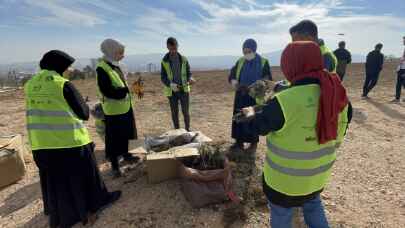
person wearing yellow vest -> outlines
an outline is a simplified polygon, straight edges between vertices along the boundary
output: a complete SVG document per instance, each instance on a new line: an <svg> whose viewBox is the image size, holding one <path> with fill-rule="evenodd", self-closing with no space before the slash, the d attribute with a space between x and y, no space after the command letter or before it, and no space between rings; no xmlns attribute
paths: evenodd
<svg viewBox="0 0 405 228"><path fill-rule="evenodd" d="M338 62L338 61L334 53L326 46L324 40L319 38L318 43L319 44L322 56L323 56L324 64L325 69L329 71L330 72L336 73Z"/></svg>
<svg viewBox="0 0 405 228"><path fill-rule="evenodd" d="M178 52L178 43L176 39L172 37L168 37L166 44L169 51L163 58L161 64L161 80L164 86L163 91L164 95L168 98L170 106L173 124L175 129L180 129L179 118L179 103L180 103L184 119L185 125L185 129L190 132L190 118L189 105L191 86L194 82L194 80L191 75L190 68L189 64L186 57L182 55Z"/></svg>
<svg viewBox="0 0 405 228"><path fill-rule="evenodd" d="M318 39L318 30L317 26L313 21L309 20L303 20L291 27L289 31L292 38L292 41L312 41L319 44L321 52L323 56L324 64L324 68L331 72L335 73L336 71L337 63L337 59L333 52L325 45L323 40L322 39Z"/></svg>
<svg viewBox="0 0 405 228"><path fill-rule="evenodd" d="M53 50L46 53L40 62L40 71L25 83L24 89L26 104L27 128L29 140L35 162L38 168L44 209L44 213L49 216L49 227L70 227L79 222L85 224L93 222L100 210L119 199L121 195L120 191L109 193L100 175L94 155L94 145L83 121L89 120L89 109L82 97L73 84L65 78L68 67L74 62L74 58L59 50Z"/></svg>
<svg viewBox="0 0 405 228"><path fill-rule="evenodd" d="M122 176L119 164L119 160L121 156L126 162L137 162L139 158L132 155L128 152L130 139L137 139L137 132L131 95L126 81L123 72L120 67L120 62L124 57L125 47L118 41L111 39L105 39L101 45L101 49L103 56L99 61L96 69L97 77L98 96L105 116L105 150L106 158L110 161L112 169L112 174L115 179Z"/></svg>
<svg viewBox="0 0 405 228"><path fill-rule="evenodd" d="M323 69L322 58L319 47L315 42L307 41L297 41L289 44L283 52L281 60L282 71L292 86L277 93L263 108L260 113L255 113L253 106L245 108L241 111L249 120L247 124L247 130L260 135L267 135L267 151L265 155L263 174L263 191L268 199L271 213L271 228L291 228L294 208L302 207L306 224L311 228L328 228L328 224L321 201L320 194L327 184L330 178L333 165L336 159L336 151L344 139L345 134L352 116L352 108L345 91L337 74L327 72Z"/></svg>
<svg viewBox="0 0 405 228"><path fill-rule="evenodd" d="M257 42L253 39L248 39L243 43L242 50L244 56L239 59L230 71L229 82L235 91L234 105L233 114L235 114L245 107L256 105L258 101L249 95L248 91L248 87L257 81L263 79L272 80L272 76L269 61L265 58L257 53ZM232 125L232 137L236 143L232 146L232 150L245 150L245 142L250 144L248 151L255 153L259 140L259 136L255 134L250 134L245 130L244 123L239 123L233 120Z"/></svg>

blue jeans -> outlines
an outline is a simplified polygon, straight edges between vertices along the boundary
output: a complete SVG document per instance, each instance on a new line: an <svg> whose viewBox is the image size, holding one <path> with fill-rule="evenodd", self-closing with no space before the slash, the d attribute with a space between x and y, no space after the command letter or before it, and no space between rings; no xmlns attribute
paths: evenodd
<svg viewBox="0 0 405 228"><path fill-rule="evenodd" d="M327 221L322 203L319 194L317 197L303 204L303 210L305 223L311 228L330 228ZM271 211L270 224L272 228L292 228L293 211L293 207L289 208L285 208L271 203L269 201L269 206Z"/></svg>

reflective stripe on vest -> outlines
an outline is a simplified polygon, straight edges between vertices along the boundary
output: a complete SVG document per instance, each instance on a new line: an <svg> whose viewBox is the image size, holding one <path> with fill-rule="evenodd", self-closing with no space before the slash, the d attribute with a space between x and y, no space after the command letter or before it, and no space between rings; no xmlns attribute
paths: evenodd
<svg viewBox="0 0 405 228"><path fill-rule="evenodd" d="M271 153L273 153L283 158L289 159L302 160L309 160L318 159L324 156L333 154L338 146L338 145L331 147L326 147L315 151L309 152L298 152L285 150L278 147L270 142L267 142L267 148L273 152Z"/></svg>
<svg viewBox="0 0 405 228"><path fill-rule="evenodd" d="M237 66L236 79L238 82L240 79L240 74L245 61L245 59L246 58L242 57L238 60ZM262 69L263 69L267 61L269 60L265 59L267 58L261 57L261 63Z"/></svg>
<svg viewBox="0 0 405 228"><path fill-rule="evenodd" d="M27 124L27 129L30 130L71 130L83 128L86 127L81 123L77 123L73 124Z"/></svg>
<svg viewBox="0 0 405 228"><path fill-rule="evenodd" d="M320 47L322 56L327 55L328 55L332 58L333 64L333 70L330 72L336 73L338 62L338 61L336 57L332 51L327 47L325 46L327 45L323 45L321 46Z"/></svg>
<svg viewBox="0 0 405 228"><path fill-rule="evenodd" d="M191 91L191 87L188 82L187 77L187 61L186 57L182 56L181 57L181 72L182 88L184 92L188 93ZM162 59L162 64L165 71L170 82L173 82L174 77L173 74L172 70L168 61L163 61ZM171 97L173 92L171 88L171 87L164 86L164 95L168 97Z"/></svg>
<svg viewBox="0 0 405 228"><path fill-rule="evenodd" d="M313 84L308 85L294 86L280 92L275 95L283 111L285 122L283 128L278 131L270 133L267 137L267 145L268 149L264 166L264 171L265 183L274 190L289 196L300 196L307 195L320 190L324 188L330 177L333 165L336 159L336 149L343 140L345 131L347 126L347 107L339 114L338 131L338 135L337 139L321 145L318 143L316 130L317 116L319 105L320 90L319 85Z"/></svg>
<svg viewBox="0 0 405 228"><path fill-rule="evenodd" d="M42 70L25 84L24 88L26 100L26 114L28 135L32 150L47 149L71 148L85 145L91 142L89 134L83 123L73 112L63 96L63 92L64 84L68 81L54 71Z"/></svg>
<svg viewBox="0 0 405 228"><path fill-rule="evenodd" d="M313 176L324 173L325 172L332 168L335 161L335 160L325 165L320 166L316 168L310 169L298 169L286 167L281 166L275 163L266 155L266 161L269 166L273 169L281 173L292 176L303 177L308 177Z"/></svg>
<svg viewBox="0 0 405 228"><path fill-rule="evenodd" d="M98 86L98 95L99 95L103 110L106 115L119 115L124 114L128 112L132 104L131 95L129 94L128 93L124 99L111 99L103 95L101 91ZM103 60L101 60L98 64L97 68L98 67L102 68L108 75L114 88L123 88L127 87L127 86L126 82L122 79L121 78L118 73L114 70ZM97 79L98 81L98 75L97 77L96 75Z"/></svg>

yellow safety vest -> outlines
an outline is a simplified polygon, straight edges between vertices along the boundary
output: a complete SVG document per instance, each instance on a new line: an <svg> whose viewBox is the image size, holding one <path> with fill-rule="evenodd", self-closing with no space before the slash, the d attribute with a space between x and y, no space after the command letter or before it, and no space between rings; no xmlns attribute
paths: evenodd
<svg viewBox="0 0 405 228"><path fill-rule="evenodd" d="M70 108L63 95L63 89L64 85L68 80L64 78L54 71L42 70L26 83L24 87L26 103L27 129L32 150L70 148L82 146L90 143L91 141L89 134L83 123Z"/></svg>
<svg viewBox="0 0 405 228"><path fill-rule="evenodd" d="M187 71L186 67L187 65L187 61L186 57L182 56L181 57L181 72L182 88L184 92L188 93L191 91L191 87L188 82L187 79ZM170 82L172 82L174 77L170 65L171 64L167 61L162 60L162 64L165 71L167 75ZM167 97L171 97L173 92L171 87L169 86L164 86L164 95Z"/></svg>
<svg viewBox="0 0 405 228"><path fill-rule="evenodd" d="M132 104L131 95L129 92L124 99L112 99L107 97L103 95L99 87L98 88L98 93L103 110L106 115L119 115L124 114L128 112ZM118 73L114 70L103 60L102 60L98 63L97 67L99 67L103 69L108 75L111 81L114 88L123 88L127 87L127 83L123 80L121 78ZM97 82L98 80L98 76L96 76Z"/></svg>
<svg viewBox="0 0 405 228"><path fill-rule="evenodd" d="M331 174L332 167L336 158L336 149L343 141L348 122L347 113L347 107L339 114L338 131L337 139L321 145L318 143L316 130L317 116L319 105L320 89L319 85L305 85L303 86L295 86L280 92L275 95L283 111L285 122L283 128L278 131L268 134L267 139L267 145L268 149L264 166L264 175L266 184L275 190L286 195L293 196L298 196L307 195L320 190L325 187Z"/></svg>

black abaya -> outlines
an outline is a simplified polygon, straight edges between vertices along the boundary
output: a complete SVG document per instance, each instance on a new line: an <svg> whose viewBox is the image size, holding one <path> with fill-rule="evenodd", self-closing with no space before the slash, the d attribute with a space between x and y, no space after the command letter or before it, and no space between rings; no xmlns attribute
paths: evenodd
<svg viewBox="0 0 405 228"><path fill-rule="evenodd" d="M79 222L86 224L89 213L93 214L112 201L112 194L108 192L99 172L93 150L94 147L92 143L81 147L66 149L37 150L33 152L35 162L39 169L41 185L43 196L44 208L45 214L49 215L49 223L50 227L70 227Z"/></svg>

